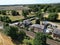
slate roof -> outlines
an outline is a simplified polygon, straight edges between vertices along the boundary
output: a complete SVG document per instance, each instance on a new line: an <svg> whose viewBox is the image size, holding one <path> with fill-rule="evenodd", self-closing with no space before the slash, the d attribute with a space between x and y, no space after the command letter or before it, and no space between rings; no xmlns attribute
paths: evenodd
<svg viewBox="0 0 60 45"><path fill-rule="evenodd" d="M44 26L42 25L37 24L34 24L30 26L33 27L44 29Z"/></svg>
<svg viewBox="0 0 60 45"><path fill-rule="evenodd" d="M23 24L27 24L27 25L31 24L31 22L28 18L27 20L25 20L24 19Z"/></svg>
<svg viewBox="0 0 60 45"><path fill-rule="evenodd" d="M56 29L52 32L55 34L60 35L60 29Z"/></svg>

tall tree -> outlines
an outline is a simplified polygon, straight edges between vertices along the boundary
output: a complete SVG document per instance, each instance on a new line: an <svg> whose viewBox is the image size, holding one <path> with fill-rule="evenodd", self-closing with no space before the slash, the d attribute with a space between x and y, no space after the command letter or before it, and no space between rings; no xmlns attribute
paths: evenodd
<svg viewBox="0 0 60 45"><path fill-rule="evenodd" d="M18 12L14 10L11 11L11 12L13 16L15 16L19 15L19 12Z"/></svg>
<svg viewBox="0 0 60 45"><path fill-rule="evenodd" d="M46 35L40 32L36 33L36 35L34 41L34 45L46 45Z"/></svg>
<svg viewBox="0 0 60 45"><path fill-rule="evenodd" d="M42 19L43 17L43 15L40 11L40 9L36 14L37 17L39 21L38 20L39 24Z"/></svg>

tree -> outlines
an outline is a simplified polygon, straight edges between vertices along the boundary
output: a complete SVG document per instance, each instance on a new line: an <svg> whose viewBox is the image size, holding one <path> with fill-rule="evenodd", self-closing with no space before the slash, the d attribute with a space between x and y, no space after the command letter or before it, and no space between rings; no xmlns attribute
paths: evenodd
<svg viewBox="0 0 60 45"><path fill-rule="evenodd" d="M17 40L21 42L19 43L22 43L26 35L26 33L25 32L21 30L18 34L18 39Z"/></svg>
<svg viewBox="0 0 60 45"><path fill-rule="evenodd" d="M15 16L19 15L19 12L18 12L14 10L11 11L13 12L11 12L13 16Z"/></svg>
<svg viewBox="0 0 60 45"><path fill-rule="evenodd" d="M32 10L30 11L37 12L38 10L38 9L37 5L32 5L28 7Z"/></svg>
<svg viewBox="0 0 60 45"><path fill-rule="evenodd" d="M25 17L23 18L27 18L28 12L27 10L22 10L22 15Z"/></svg>
<svg viewBox="0 0 60 45"><path fill-rule="evenodd" d="M1 10L0 13L1 15Z"/></svg>
<svg viewBox="0 0 60 45"><path fill-rule="evenodd" d="M36 24L40 24L40 19L37 18L36 20Z"/></svg>
<svg viewBox="0 0 60 45"><path fill-rule="evenodd" d="M18 16L19 14L20 16L19 12L16 12Z"/></svg>
<svg viewBox="0 0 60 45"><path fill-rule="evenodd" d="M4 30L3 31L7 36L9 34L9 30L10 28L8 23L4 23L3 26Z"/></svg>
<svg viewBox="0 0 60 45"><path fill-rule="evenodd" d="M48 19L52 21L56 21L58 17L58 14L56 13L50 13L48 17Z"/></svg>
<svg viewBox="0 0 60 45"><path fill-rule="evenodd" d="M47 8L47 11L50 12L56 12L56 7L51 7Z"/></svg>
<svg viewBox="0 0 60 45"><path fill-rule="evenodd" d="M7 23L11 22L10 18L8 16L4 16L2 17L1 15L0 20L3 22L7 22Z"/></svg>
<svg viewBox="0 0 60 45"><path fill-rule="evenodd" d="M36 15L38 19L39 20L36 20L37 23L40 23L41 19L42 21L43 16L41 12L39 10L36 14ZM39 22L37 22L37 21L38 21Z"/></svg>
<svg viewBox="0 0 60 45"><path fill-rule="evenodd" d="M2 21L2 16L0 16L0 21Z"/></svg>
<svg viewBox="0 0 60 45"><path fill-rule="evenodd" d="M36 35L34 41L34 45L46 45L46 35L40 32L36 33Z"/></svg>
<svg viewBox="0 0 60 45"><path fill-rule="evenodd" d="M58 8L57 7L56 12L60 12L60 8Z"/></svg>
<svg viewBox="0 0 60 45"><path fill-rule="evenodd" d="M9 35L12 39L17 40L18 36L18 28L13 26L10 26L10 28L8 32L8 37Z"/></svg>
<svg viewBox="0 0 60 45"><path fill-rule="evenodd" d="M6 10L2 10L1 13L1 14L6 15Z"/></svg>
<svg viewBox="0 0 60 45"><path fill-rule="evenodd" d="M20 30L22 31L19 31L18 27L12 26L10 26L6 23L4 23L4 33L12 38L12 40L15 40L20 42L21 44L24 39L26 35L24 31Z"/></svg>
<svg viewBox="0 0 60 45"><path fill-rule="evenodd" d="M49 5L45 5L44 10L45 13L49 7L50 8L53 6Z"/></svg>

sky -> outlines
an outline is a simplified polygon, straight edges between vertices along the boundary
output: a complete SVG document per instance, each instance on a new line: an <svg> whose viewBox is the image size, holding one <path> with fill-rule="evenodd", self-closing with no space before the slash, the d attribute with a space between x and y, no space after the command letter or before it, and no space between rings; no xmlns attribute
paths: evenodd
<svg viewBox="0 0 60 45"><path fill-rule="evenodd" d="M41 4L44 3L42 4L49 3L60 3L60 0L1 0L0 3L0 5L8 5L19 4Z"/></svg>

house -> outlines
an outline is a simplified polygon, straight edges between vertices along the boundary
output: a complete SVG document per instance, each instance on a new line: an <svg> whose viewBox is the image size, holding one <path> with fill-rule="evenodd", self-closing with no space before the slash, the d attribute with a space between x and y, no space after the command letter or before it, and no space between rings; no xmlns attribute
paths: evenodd
<svg viewBox="0 0 60 45"><path fill-rule="evenodd" d="M34 24L30 26L30 30L31 30L35 32L43 32L44 28L45 28L44 25L36 24ZM53 28L49 27L51 25L47 26L48 27L44 30L46 30L45 33L50 34L52 34L53 30Z"/></svg>
<svg viewBox="0 0 60 45"><path fill-rule="evenodd" d="M43 30L44 26L39 24L34 24L29 27L34 30L31 31L38 32L43 32Z"/></svg>
<svg viewBox="0 0 60 45"><path fill-rule="evenodd" d="M54 30L52 36L53 34L54 39L60 39L60 29L56 29Z"/></svg>

